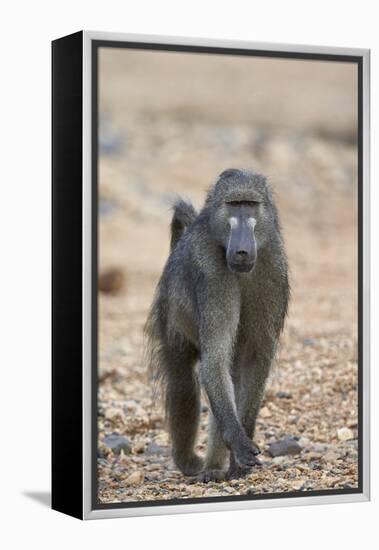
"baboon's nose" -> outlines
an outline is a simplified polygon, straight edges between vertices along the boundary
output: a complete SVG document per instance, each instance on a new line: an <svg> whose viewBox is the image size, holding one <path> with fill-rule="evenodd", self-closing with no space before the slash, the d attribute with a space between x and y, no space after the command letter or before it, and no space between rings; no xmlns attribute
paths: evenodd
<svg viewBox="0 0 379 550"><path fill-rule="evenodd" d="M246 250L242 249L239 250L238 249L236 253L238 257L242 259L243 258L245 258L248 254L248 252Z"/></svg>

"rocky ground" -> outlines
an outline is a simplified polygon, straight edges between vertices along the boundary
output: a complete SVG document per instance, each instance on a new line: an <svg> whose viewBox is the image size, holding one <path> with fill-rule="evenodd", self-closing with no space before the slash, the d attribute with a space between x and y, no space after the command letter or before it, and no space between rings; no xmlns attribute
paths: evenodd
<svg viewBox="0 0 379 550"><path fill-rule="evenodd" d="M328 73L324 80L332 89L328 96L334 110L333 93L341 99L343 113L333 119L322 112L320 127L315 129L313 120L297 115L290 124L277 126L261 117L256 124L240 119L224 120L216 106L196 117L196 110L176 105L172 113L168 107L148 111L144 94L139 104L137 91L128 92L122 80L133 64L120 68L119 61L110 59L100 69L106 83L101 94L100 173L100 220L99 367L98 416L99 438L98 463L99 501L103 503L149 500L354 488L358 483L357 408L356 176L357 160L353 129L355 116L346 116L355 99L342 94L348 87L345 74L339 79ZM142 330L157 281L168 252L169 203L174 193L184 194L200 207L206 189L218 173L229 167L253 167L269 176L279 207L291 270L292 301L278 359L271 375L257 427L256 441L262 450L262 467L254 470L247 478L223 483L196 484L181 475L172 462L160 404L153 402L142 354ZM204 398L198 446L199 454L205 451L208 408ZM322 105L315 95L312 106ZM267 101L263 93L256 102Z"/></svg>
<svg viewBox="0 0 379 550"><path fill-rule="evenodd" d="M153 406L144 368L124 339L112 352L113 358L102 372L99 395L99 489L101 502L120 502L132 500L170 499L182 497L249 494L357 487L357 369L353 341L341 333L328 337L298 339L288 337L279 361L268 388L258 423L256 441L264 452L261 458L262 466L245 479L222 483L194 484L177 471L170 458L169 443L160 408ZM204 453L206 441L206 428L208 407L204 403L198 449ZM277 449L270 445L289 437L293 438ZM138 327L132 326L130 332L137 331Z"/></svg>

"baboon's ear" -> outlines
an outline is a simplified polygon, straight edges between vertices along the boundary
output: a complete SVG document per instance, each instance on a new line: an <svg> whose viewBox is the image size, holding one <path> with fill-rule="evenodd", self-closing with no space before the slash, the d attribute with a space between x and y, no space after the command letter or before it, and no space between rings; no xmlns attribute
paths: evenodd
<svg viewBox="0 0 379 550"><path fill-rule="evenodd" d="M231 177L232 176L241 175L241 170L233 168L231 168L224 171L219 175L219 179Z"/></svg>

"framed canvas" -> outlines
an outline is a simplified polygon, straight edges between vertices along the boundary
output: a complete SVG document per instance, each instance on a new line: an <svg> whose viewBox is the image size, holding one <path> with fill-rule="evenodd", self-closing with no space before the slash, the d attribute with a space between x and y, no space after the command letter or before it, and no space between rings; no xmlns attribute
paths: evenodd
<svg viewBox="0 0 379 550"><path fill-rule="evenodd" d="M53 211L52 508L82 519L325 503L355 502L369 500L369 50L89 32L79 32L52 42L52 205Z"/></svg>

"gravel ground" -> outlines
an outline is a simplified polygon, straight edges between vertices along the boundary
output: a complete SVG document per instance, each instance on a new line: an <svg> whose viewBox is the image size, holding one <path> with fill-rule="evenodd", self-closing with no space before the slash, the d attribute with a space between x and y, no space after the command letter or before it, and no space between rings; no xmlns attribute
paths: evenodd
<svg viewBox="0 0 379 550"><path fill-rule="evenodd" d="M287 334L280 356L280 360L271 378L258 422L256 440L263 452L261 458L262 466L245 479L225 483L193 484L176 470L169 456L169 442L160 408L153 405L145 379L145 371L136 352L134 356L133 334L137 342L143 318L138 325L130 320L131 326L126 329L127 337L119 340L101 375L99 395L99 488L101 502L120 502L132 500L170 499L182 497L234 495L353 487L357 486L357 369L355 358L355 345L351 338L341 333L310 339ZM301 449L298 455L272 457L266 452L271 443L282 440L286 436L295 437ZM113 453L104 442L104 435L116 433L127 437L125 452ZM206 441L207 406L204 401L198 450L204 452ZM123 315L116 306L109 308L115 317Z"/></svg>
<svg viewBox="0 0 379 550"><path fill-rule="evenodd" d="M312 105L323 109L316 129L312 117L285 113L291 124L277 125L261 116L255 125L241 117L233 124L221 117L217 104L196 118L194 109L177 104L171 113L167 100L161 110L154 103L154 114L147 109L145 94L139 101L135 86L129 94L123 82L125 67L111 57L102 65L100 152L100 223L99 364L98 416L99 438L98 461L99 499L101 503L353 488L358 484L357 411L357 325L356 190L357 156L352 131L354 124L354 95L343 95L343 90L349 90L349 75L327 72L321 84L328 87L328 97L335 115L333 124L307 73L305 84L313 89ZM200 207L206 189L219 172L232 167L252 167L268 175L275 191L290 261L292 289L292 302L277 361L272 371L259 417L255 439L262 451L261 466L244 479L221 483L194 483L180 473L172 462L160 404L153 402L142 354L142 329L158 278L168 253L169 200L178 191ZM204 398L198 451L203 454L206 444L207 404ZM341 98L341 113L332 100L333 96ZM263 91L256 102L268 101ZM318 84L323 73L320 67L316 75ZM133 75L133 59L126 68ZM258 111L270 113L266 103ZM296 73L299 79L303 74L303 64Z"/></svg>

